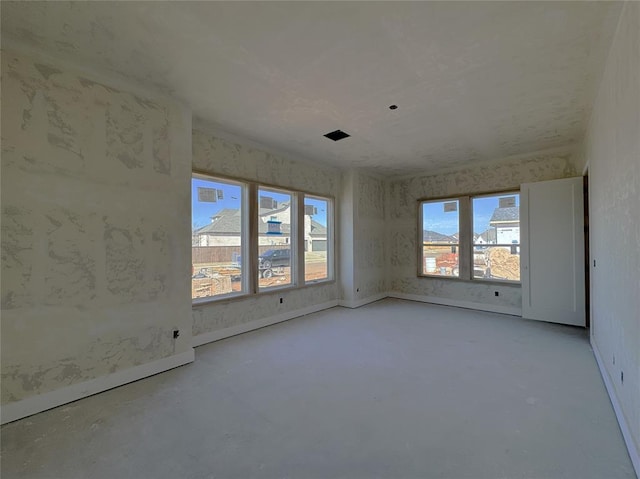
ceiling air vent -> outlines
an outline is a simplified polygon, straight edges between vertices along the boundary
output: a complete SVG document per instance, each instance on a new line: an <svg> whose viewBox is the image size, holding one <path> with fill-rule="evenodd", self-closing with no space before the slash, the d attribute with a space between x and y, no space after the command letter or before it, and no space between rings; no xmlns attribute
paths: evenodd
<svg viewBox="0 0 640 479"><path fill-rule="evenodd" d="M334 141L338 141L351 136L351 135L340 130L335 130L335 131L325 134L324 136Z"/></svg>

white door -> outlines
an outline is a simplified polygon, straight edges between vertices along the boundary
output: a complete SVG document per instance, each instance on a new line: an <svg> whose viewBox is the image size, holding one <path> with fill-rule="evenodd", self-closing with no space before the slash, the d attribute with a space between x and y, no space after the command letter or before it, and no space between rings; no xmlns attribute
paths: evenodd
<svg viewBox="0 0 640 479"><path fill-rule="evenodd" d="M584 224L583 181L582 177L525 184L521 185L521 269L523 314L524 318L586 327L585 303Z"/></svg>

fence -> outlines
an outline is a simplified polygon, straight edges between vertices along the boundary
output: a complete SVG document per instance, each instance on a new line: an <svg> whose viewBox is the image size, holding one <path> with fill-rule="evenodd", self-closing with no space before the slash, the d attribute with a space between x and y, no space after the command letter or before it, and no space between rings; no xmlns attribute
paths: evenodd
<svg viewBox="0 0 640 479"><path fill-rule="evenodd" d="M194 246L192 249L192 264L232 263L235 256L240 254L241 250L240 246ZM259 254L262 254L268 250L279 249L289 249L290 245L261 245L259 248Z"/></svg>

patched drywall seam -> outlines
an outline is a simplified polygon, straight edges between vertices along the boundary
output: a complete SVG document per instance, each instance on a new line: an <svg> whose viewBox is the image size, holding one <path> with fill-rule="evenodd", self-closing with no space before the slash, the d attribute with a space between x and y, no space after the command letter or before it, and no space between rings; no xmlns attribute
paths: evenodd
<svg viewBox="0 0 640 479"><path fill-rule="evenodd" d="M189 255L189 211L191 131L190 118L179 104L165 98L152 99L108 86L100 81L17 52L2 51L2 115L2 405L175 355L190 350ZM176 341L172 335L174 327L184 332Z"/></svg>

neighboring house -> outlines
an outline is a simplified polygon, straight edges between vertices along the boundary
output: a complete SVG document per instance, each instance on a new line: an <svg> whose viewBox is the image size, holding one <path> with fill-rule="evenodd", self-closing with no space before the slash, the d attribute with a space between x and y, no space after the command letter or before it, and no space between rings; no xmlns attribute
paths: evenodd
<svg viewBox="0 0 640 479"><path fill-rule="evenodd" d="M484 232L480 234L474 236L474 244L478 245L491 244L496 244L496 232L495 228L489 228Z"/></svg>
<svg viewBox="0 0 640 479"><path fill-rule="evenodd" d="M327 251L327 228L314 220L310 215L305 215L305 251Z"/></svg>
<svg viewBox="0 0 640 479"><path fill-rule="evenodd" d="M489 225L495 230L495 243L500 244L511 244L520 242L520 232L519 207L496 208L490 220Z"/></svg>
<svg viewBox="0 0 640 479"><path fill-rule="evenodd" d="M219 211L211 217L211 223L195 230L192 246L240 246L241 216L240 210L227 208ZM291 233L290 216L290 205L286 203L277 209L260 209L258 230L259 246L290 244ZM305 215L305 245L306 251L326 251L327 237L327 231L326 227L317 222L309 215ZM280 221L279 229L281 234L268 234L269 228L269 221Z"/></svg>
<svg viewBox="0 0 640 479"><path fill-rule="evenodd" d="M259 208L258 239L258 243L262 246L267 245L277 245L290 244L291 228L290 222L291 214L290 203L282 203L282 206L278 208ZM277 227L280 234L268 234L269 230L269 221L281 222Z"/></svg>
<svg viewBox="0 0 640 479"><path fill-rule="evenodd" d="M211 223L195 230L193 236L192 246L241 246L240 237L241 215L239 209L222 209L211 217Z"/></svg>

